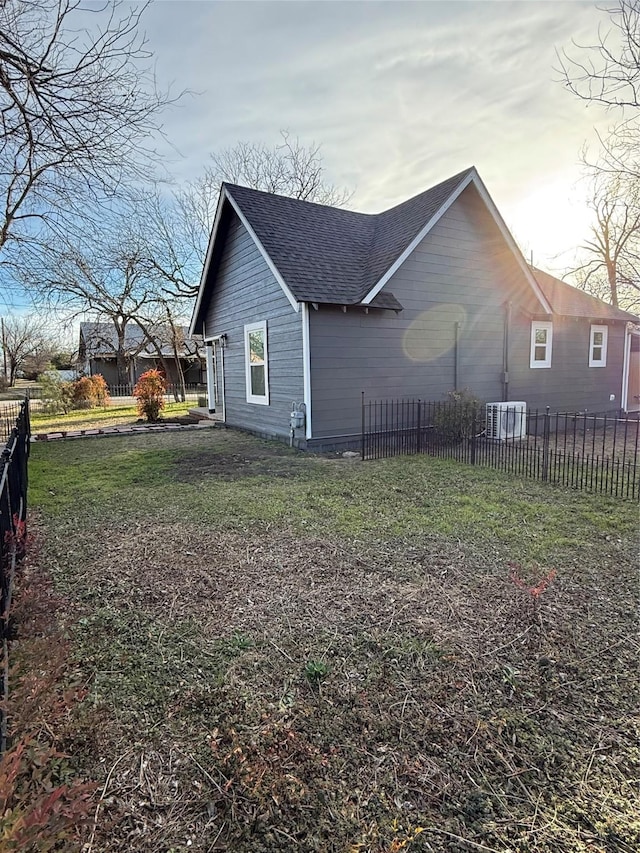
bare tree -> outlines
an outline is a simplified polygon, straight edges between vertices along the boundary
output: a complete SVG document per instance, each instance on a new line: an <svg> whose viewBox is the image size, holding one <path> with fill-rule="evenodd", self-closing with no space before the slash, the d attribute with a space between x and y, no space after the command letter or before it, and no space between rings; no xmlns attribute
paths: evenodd
<svg viewBox="0 0 640 853"><path fill-rule="evenodd" d="M158 92L149 62L151 55L139 26L147 3L138 6L105 0L102 5L86 4L79 0L1 0L0 9L0 202L3 212L0 221L0 250L10 240L27 239L44 223L59 230L71 227L82 203L96 203L117 193L122 184L148 175L153 158L152 146L159 112L170 102L168 95Z"/></svg>
<svg viewBox="0 0 640 853"><path fill-rule="evenodd" d="M45 366L48 362L53 350L53 345L44 319L40 316L31 313L30 315L12 315L2 318L1 325L1 333L3 356L3 368L5 380L9 386L15 385L18 371L28 362L36 360Z"/></svg>
<svg viewBox="0 0 640 853"><path fill-rule="evenodd" d="M589 205L595 215L590 237L581 247L586 259L573 272L582 287L614 305L629 310L636 307L640 293L640 192L632 192L629 182L622 179L619 175L596 171L591 177L592 189Z"/></svg>
<svg viewBox="0 0 640 853"><path fill-rule="evenodd" d="M281 131L281 142L271 147L261 143L240 142L234 146L211 155L211 164L206 170L202 180L205 185L218 191L223 181L239 184L272 193L332 206L341 206L347 203L353 193L325 182L323 161L320 155L320 146L313 142L308 146L303 145L297 137L292 137L288 131Z"/></svg>
<svg viewBox="0 0 640 853"><path fill-rule="evenodd" d="M188 356L183 327L176 315L177 305L173 302L158 296L148 301L144 311L138 314L135 321L144 333L146 349L150 348L155 352L167 379L171 374L170 364L173 362L176 380L172 389L175 402L186 401L186 384L182 362L183 357Z"/></svg>
<svg viewBox="0 0 640 853"><path fill-rule="evenodd" d="M608 16L608 26L599 28L597 39L591 44L574 43L571 51L563 51L559 56L562 82L571 93L584 101L601 105L615 117L616 123L605 137L599 137L600 153L595 162L583 154L586 176L591 184L589 206L595 215L590 235L581 248L585 256L583 261L573 272L581 286L617 306L633 309L637 304L640 287L640 5L637 0L619 0L616 4L602 8Z"/></svg>
<svg viewBox="0 0 640 853"><path fill-rule="evenodd" d="M136 246L128 244L125 237L116 229L117 221L111 224L104 222L102 228L89 229L85 238L70 237L61 244L29 253L30 261L23 264L28 271L25 286L36 292L58 310L72 317L88 314L113 328L113 335L105 335L105 342L110 341L115 352L119 384L127 384L130 353L126 343L128 326L143 312L152 296L151 284L145 275Z"/></svg>
<svg viewBox="0 0 640 853"><path fill-rule="evenodd" d="M589 171L614 175L632 185L640 181L640 5L637 0L618 0L617 4L605 7L601 10L608 14L608 27L599 27L597 39L593 43L582 45L574 42L571 52L565 50L558 54L561 81L572 94L586 102L601 105L616 121L605 136L598 135L601 151L597 161L591 162L584 158Z"/></svg>
<svg viewBox="0 0 640 853"><path fill-rule="evenodd" d="M195 182L169 193L159 184L149 191L140 195L131 206L131 222L134 222L144 253L149 277L156 280L159 294L166 300L191 300L197 293L200 276L206 253L209 236L213 223L218 192L202 182Z"/></svg>
<svg viewBox="0 0 640 853"><path fill-rule="evenodd" d="M196 295L222 182L236 183L256 189L317 203L340 206L349 202L352 192L325 182L323 162L318 144L305 145L286 131L281 131L281 142L271 147L261 143L242 142L212 155L210 164L200 178L170 195L160 186L139 200L135 208L142 213L140 228L147 234L148 259L167 295L192 298Z"/></svg>
<svg viewBox="0 0 640 853"><path fill-rule="evenodd" d="M590 44L579 44L575 42L570 53L565 50L558 54L562 82L571 93L586 101L599 103L608 108L621 109L630 108L635 111L640 107L640 7L637 0L618 0L617 4L602 8L609 16L609 29L599 28L597 40Z"/></svg>

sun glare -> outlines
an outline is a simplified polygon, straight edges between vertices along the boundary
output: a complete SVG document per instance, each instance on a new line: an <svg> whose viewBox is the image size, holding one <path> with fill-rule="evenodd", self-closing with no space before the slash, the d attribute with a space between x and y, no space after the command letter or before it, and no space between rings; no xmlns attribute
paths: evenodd
<svg viewBox="0 0 640 853"><path fill-rule="evenodd" d="M586 188L559 180L552 183L545 183L512 206L509 212L510 226L528 261L533 256L534 264L553 269L559 269L571 265L578 249L588 236L591 219L591 215L587 205Z"/></svg>

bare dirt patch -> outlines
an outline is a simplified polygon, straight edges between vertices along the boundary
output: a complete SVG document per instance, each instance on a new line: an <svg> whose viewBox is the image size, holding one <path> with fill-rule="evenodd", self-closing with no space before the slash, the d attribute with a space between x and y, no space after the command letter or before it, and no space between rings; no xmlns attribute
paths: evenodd
<svg viewBox="0 0 640 853"><path fill-rule="evenodd" d="M279 478L290 478L303 475L305 460L296 460L295 452L277 442L272 442L264 447L252 447L249 443L238 452L225 452L217 448L197 453L186 453L178 455L173 462L173 476L176 480L184 482L193 482L212 477L228 481L241 479L246 477L265 476Z"/></svg>

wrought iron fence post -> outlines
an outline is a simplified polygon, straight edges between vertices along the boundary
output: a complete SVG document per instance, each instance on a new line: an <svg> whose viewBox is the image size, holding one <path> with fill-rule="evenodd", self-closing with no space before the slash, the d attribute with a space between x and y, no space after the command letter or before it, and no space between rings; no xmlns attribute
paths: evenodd
<svg viewBox="0 0 640 853"><path fill-rule="evenodd" d="M417 404L417 441L416 445L417 453L422 453L421 420L421 401L422 400L418 399Z"/></svg>
<svg viewBox="0 0 640 853"><path fill-rule="evenodd" d="M549 477L549 466L550 456L549 452L550 436L550 408L548 405L544 416L543 429L543 449L542 472L542 481L548 481Z"/></svg>
<svg viewBox="0 0 640 853"><path fill-rule="evenodd" d="M365 409L364 391L361 392L361 458L363 462L365 459Z"/></svg>
<svg viewBox="0 0 640 853"><path fill-rule="evenodd" d="M471 436L471 457L470 461L472 465L476 465L476 443L477 421L477 412L475 404L472 409Z"/></svg>

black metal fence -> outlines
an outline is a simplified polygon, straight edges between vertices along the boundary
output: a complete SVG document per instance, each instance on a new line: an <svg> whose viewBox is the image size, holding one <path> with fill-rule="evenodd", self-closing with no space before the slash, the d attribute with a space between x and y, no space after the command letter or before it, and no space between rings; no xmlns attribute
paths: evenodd
<svg viewBox="0 0 640 853"><path fill-rule="evenodd" d="M27 398L18 407L4 404L1 411L2 440L6 439L6 444L0 456L0 646L1 650L0 689L0 757L5 753L7 739L7 714L6 707L9 679L9 643L11 606L14 578L18 560L23 556L26 545L27 488L28 482L28 461L30 446L30 429L29 402ZM7 420L15 414L15 418L9 430Z"/></svg>
<svg viewBox="0 0 640 853"><path fill-rule="evenodd" d="M486 466L577 489L636 500L640 498L640 421L634 418L583 413L554 413L527 410L524 404L513 403L488 406L469 403L432 402L419 400L388 400L367 402L362 396L362 415L361 455L364 460L420 453Z"/></svg>
<svg viewBox="0 0 640 853"><path fill-rule="evenodd" d="M30 430L29 403L26 399L19 407L11 429L6 436L6 444L0 456L0 639L4 639L7 635L13 580L17 560L21 555L25 545L26 529L28 470L28 461L30 446Z"/></svg>
<svg viewBox="0 0 640 853"><path fill-rule="evenodd" d="M0 444L4 444L9 438L12 432L15 427L23 407L23 402L17 401L10 401L6 402L0 402Z"/></svg>

